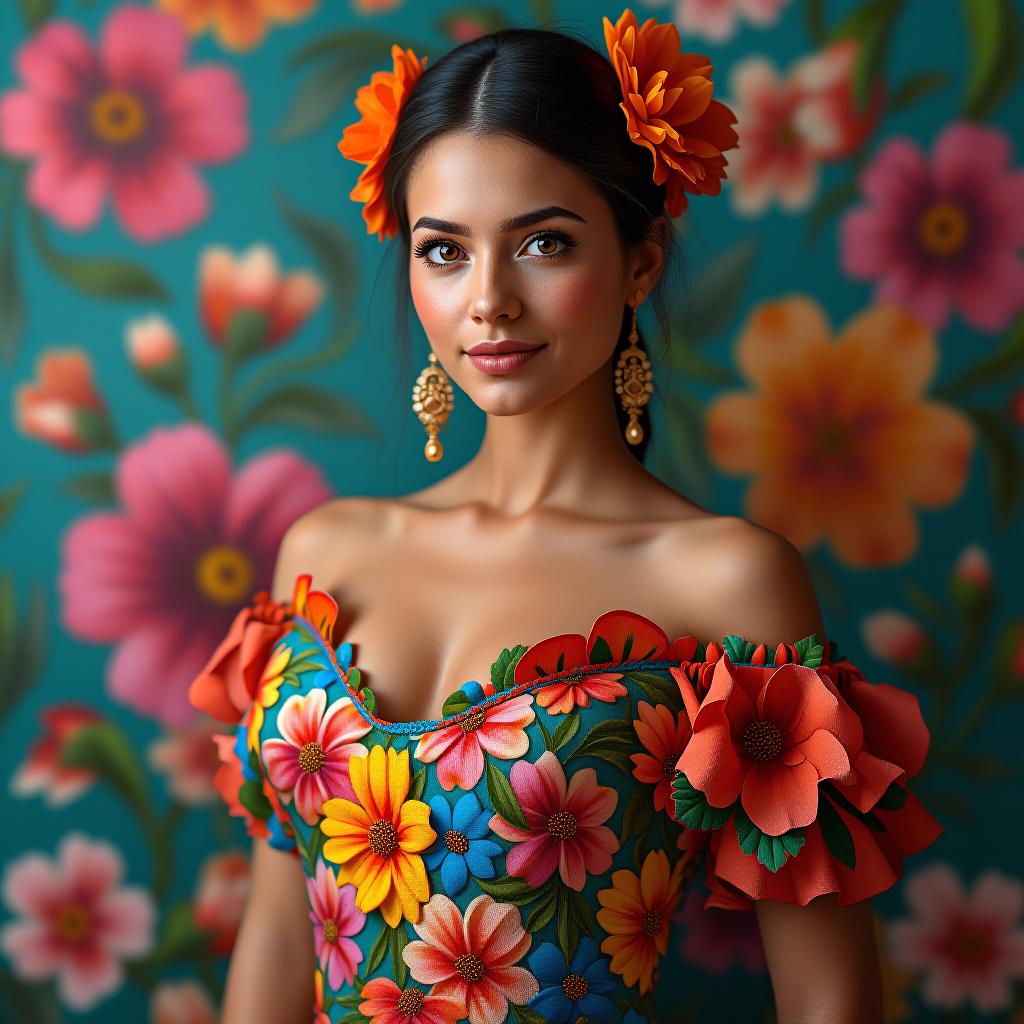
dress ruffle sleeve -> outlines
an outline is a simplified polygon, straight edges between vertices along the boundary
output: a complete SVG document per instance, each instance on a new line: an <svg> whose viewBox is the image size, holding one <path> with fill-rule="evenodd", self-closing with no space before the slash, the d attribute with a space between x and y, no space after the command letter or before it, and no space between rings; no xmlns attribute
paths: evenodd
<svg viewBox="0 0 1024 1024"><path fill-rule="evenodd" d="M840 904L851 904L888 889L901 877L903 857L929 846L943 829L907 786L924 764L930 738L916 696L891 684L871 682L831 644L826 652L815 635L794 644L781 644L773 651L731 635L721 645L709 643L702 659L685 661L670 670L680 688L692 731L676 764L670 816L685 826L686 849L704 859L709 895L704 905L747 910L755 900L769 899L803 906L821 894L836 893Z"/></svg>

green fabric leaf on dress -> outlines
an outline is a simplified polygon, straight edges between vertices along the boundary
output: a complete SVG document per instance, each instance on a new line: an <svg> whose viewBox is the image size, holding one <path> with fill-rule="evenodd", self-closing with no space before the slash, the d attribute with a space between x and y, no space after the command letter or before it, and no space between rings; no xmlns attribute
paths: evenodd
<svg viewBox="0 0 1024 1024"><path fill-rule="evenodd" d="M724 808L715 807L709 804L704 793L692 786L683 772L677 771L672 785L674 802L676 810L675 819L687 827L702 830L713 830L723 826L738 803L734 803Z"/></svg>
<svg viewBox="0 0 1024 1024"><path fill-rule="evenodd" d="M792 829L778 836L772 836L762 832L749 818L738 801L733 816L733 822L742 852L748 855L756 853L759 862L775 874L784 864L788 856L796 856L805 843L806 827Z"/></svg>

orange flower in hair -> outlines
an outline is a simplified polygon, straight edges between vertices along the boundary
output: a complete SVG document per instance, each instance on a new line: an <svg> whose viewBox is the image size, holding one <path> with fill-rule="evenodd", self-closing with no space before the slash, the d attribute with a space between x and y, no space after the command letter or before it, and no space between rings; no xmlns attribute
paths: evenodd
<svg viewBox="0 0 1024 1024"><path fill-rule="evenodd" d="M375 71L369 83L358 88L355 104L362 116L361 120L345 128L337 147L344 157L366 165L349 196L352 200L364 202L363 215L369 234L377 232L379 241L398 232L397 218L387 205L383 195L383 173L402 105L426 66L427 58L417 58L412 49L403 50L398 44L392 44L393 71Z"/></svg>
<svg viewBox="0 0 1024 1024"><path fill-rule="evenodd" d="M738 135L731 126L738 120L730 107L712 98L713 85L709 78L713 69L707 56L681 52L679 32L673 23L659 24L651 17L639 28L633 11L627 7L614 25L603 17L605 43L622 90L623 100L619 105L625 114L630 139L650 151L654 160L653 179L656 184L666 184L666 209L670 216L679 216L689 205L685 193L718 195L727 162L722 152L738 145Z"/></svg>

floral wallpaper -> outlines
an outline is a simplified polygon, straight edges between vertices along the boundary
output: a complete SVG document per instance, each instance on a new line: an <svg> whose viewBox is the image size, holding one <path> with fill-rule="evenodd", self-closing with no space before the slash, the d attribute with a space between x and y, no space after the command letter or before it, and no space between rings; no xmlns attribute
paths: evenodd
<svg viewBox="0 0 1024 1024"><path fill-rule="evenodd" d="M600 42L601 10L579 0L474 4L401 0L7 0L0 13L0 364L9 417L0 464L0 775L0 1019L22 1022L99 1021L214 1022L249 880L249 842L216 793L215 725L188 704L186 688L249 595L270 582L276 547L291 521L334 495L410 491L455 468L478 444L482 417L457 396L442 467L426 464L413 412L385 407L394 380L388 299L375 287L382 252L347 195L358 172L335 151L358 86L386 64L392 41L436 57L460 41L504 25L565 26ZM711 55L717 94L737 111L740 140L720 199L695 203L681 225L691 278L674 303L669 360L656 365L651 470L720 513L740 513L791 538L811 566L831 634L868 674L916 693L932 730L931 752L915 788L946 831L875 904L889 1021L1024 1021L1024 895L1019 808L1024 689L1022 450L1024 423L1024 97L1020 82L1022 5L1014 0L641 0L636 15L676 20L687 48ZM660 985L661 1020L697 1021L732 1006L751 1020L773 1020L770 984L753 913L705 909L695 888L674 915L671 943L682 967ZM359 1012L329 1006L327 1019L354 1024Z"/></svg>

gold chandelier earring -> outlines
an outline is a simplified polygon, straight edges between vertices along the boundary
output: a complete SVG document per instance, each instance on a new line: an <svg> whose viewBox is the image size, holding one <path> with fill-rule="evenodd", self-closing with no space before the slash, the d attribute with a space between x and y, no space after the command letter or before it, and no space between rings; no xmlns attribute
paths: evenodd
<svg viewBox="0 0 1024 1024"><path fill-rule="evenodd" d="M641 409L646 405L653 390L653 376L650 363L645 352L638 344L637 309L643 297L642 291L637 291L635 305L633 306L631 331L628 339L631 344L620 353L615 370L615 391L620 397L623 410L630 417L625 432L626 441L633 446L643 441L644 433L638 419Z"/></svg>
<svg viewBox="0 0 1024 1024"><path fill-rule="evenodd" d="M424 449L424 454L427 460L433 462L439 461L443 455L443 447L438 437L439 429L443 427L454 404L454 392L449 377L439 363L436 354L431 350L428 365L421 371L412 389L413 409L429 434Z"/></svg>

